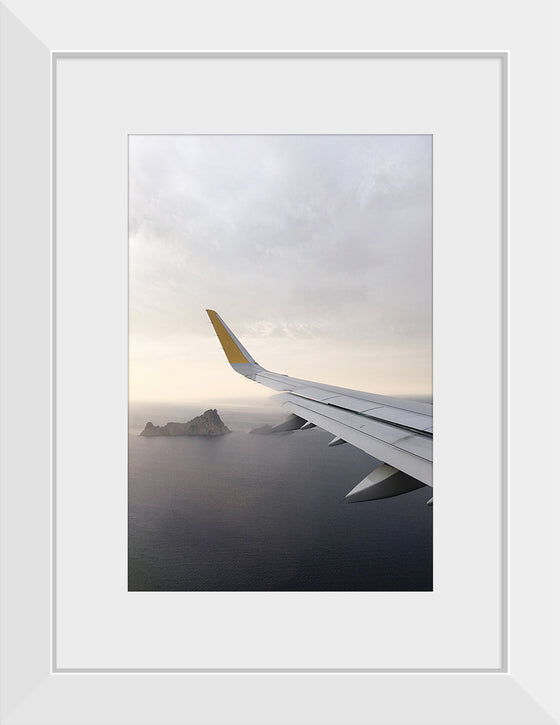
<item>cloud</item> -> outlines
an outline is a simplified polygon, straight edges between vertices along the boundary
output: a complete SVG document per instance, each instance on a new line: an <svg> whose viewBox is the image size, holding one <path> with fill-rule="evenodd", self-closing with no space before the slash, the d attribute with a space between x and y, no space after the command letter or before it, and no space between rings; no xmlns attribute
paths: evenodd
<svg viewBox="0 0 560 725"><path fill-rule="evenodd" d="M132 136L130 142L130 335L156 345L163 341L212 334L204 315L205 307L217 308L239 335L258 338L340 341L343 345L431 348L431 251L432 179L431 136Z"/></svg>

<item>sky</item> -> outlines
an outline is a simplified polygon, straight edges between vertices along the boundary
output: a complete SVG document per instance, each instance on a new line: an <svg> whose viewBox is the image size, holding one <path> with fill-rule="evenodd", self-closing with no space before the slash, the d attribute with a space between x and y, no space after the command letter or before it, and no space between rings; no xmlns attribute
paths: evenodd
<svg viewBox="0 0 560 725"><path fill-rule="evenodd" d="M207 402L215 406L232 402L263 403L275 392L239 376L229 367L205 310L216 309L260 365L275 372L379 394L431 396L432 336L432 137L425 135L252 135L133 136L129 140L129 400L186 403Z"/></svg>

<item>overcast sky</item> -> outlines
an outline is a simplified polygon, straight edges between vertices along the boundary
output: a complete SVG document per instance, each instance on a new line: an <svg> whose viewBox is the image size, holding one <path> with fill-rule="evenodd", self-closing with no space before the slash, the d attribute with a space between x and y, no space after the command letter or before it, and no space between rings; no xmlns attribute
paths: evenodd
<svg viewBox="0 0 560 725"><path fill-rule="evenodd" d="M430 136L190 136L130 136L130 400L189 402L206 401L216 406L231 399L266 398L274 393L235 374L226 361L204 309L216 309L260 364L276 372L388 395L431 395L432 142Z"/></svg>

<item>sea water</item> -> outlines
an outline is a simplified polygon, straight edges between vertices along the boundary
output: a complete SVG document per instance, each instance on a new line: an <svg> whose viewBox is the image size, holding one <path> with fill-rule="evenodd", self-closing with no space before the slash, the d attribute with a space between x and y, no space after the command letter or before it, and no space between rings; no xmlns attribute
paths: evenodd
<svg viewBox="0 0 560 725"><path fill-rule="evenodd" d="M212 406L166 406L148 405L131 407L129 421L129 591L432 591L432 508L426 505L433 489L425 487L400 497L348 505L343 496L380 463L349 444L328 448L332 435L319 429L264 435L250 433L251 428L280 422L286 417L277 408L217 407L221 418L233 432L219 437L143 437L139 435L148 419L158 426L170 421L184 422Z"/></svg>

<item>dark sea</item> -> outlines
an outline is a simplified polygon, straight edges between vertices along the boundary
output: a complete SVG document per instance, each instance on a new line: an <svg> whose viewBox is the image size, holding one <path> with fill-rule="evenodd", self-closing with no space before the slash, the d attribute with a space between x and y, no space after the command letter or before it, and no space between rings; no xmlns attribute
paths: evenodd
<svg viewBox="0 0 560 725"><path fill-rule="evenodd" d="M131 405L129 417L129 552L128 591L431 591L433 578L432 549L432 508L425 505L433 493L430 487L385 500L347 504L344 496L380 463L348 444L327 448L333 436L319 429L267 435L250 434L251 428L280 422L287 417L281 409L274 407L215 406ZM159 426L171 421L184 422L214 406L232 433L219 437L143 437L139 434L148 420Z"/></svg>

